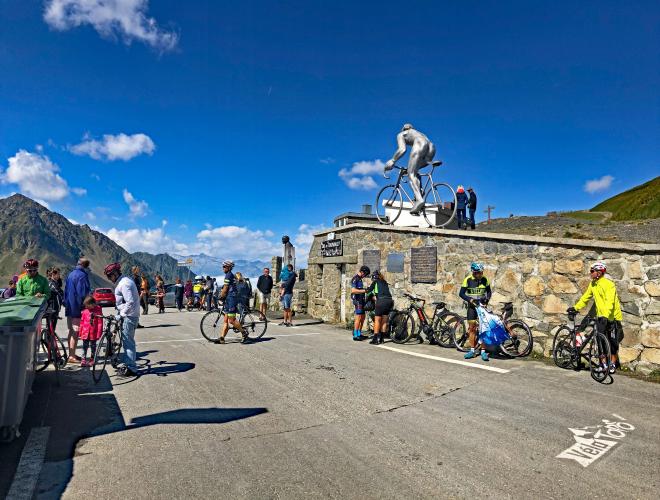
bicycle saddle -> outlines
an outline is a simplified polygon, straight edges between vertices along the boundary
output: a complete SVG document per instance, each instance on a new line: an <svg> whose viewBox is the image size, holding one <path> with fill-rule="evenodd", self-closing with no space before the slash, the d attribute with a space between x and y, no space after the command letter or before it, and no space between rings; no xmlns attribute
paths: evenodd
<svg viewBox="0 0 660 500"><path fill-rule="evenodd" d="M442 165L442 161L436 160L437 161L432 161L431 164L432 165L435 167Z"/></svg>
<svg viewBox="0 0 660 500"><path fill-rule="evenodd" d="M412 300L418 301L423 300L419 298L410 294L404 292L404 294L403 295L411 299Z"/></svg>
<svg viewBox="0 0 660 500"><path fill-rule="evenodd" d="M436 305L440 308L444 308L446 305L446 303L444 302L432 302L432 305Z"/></svg>

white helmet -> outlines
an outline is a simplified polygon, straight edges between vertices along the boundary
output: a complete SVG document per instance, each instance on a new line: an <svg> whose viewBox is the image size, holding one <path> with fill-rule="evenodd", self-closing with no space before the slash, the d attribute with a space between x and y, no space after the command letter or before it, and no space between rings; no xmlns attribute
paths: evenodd
<svg viewBox="0 0 660 500"><path fill-rule="evenodd" d="M231 260L226 260L222 262L222 267L229 267L230 269L234 267L234 262Z"/></svg>
<svg viewBox="0 0 660 500"><path fill-rule="evenodd" d="M203 280L203 277L198 275L199 276L195 276L195 279L196 281Z"/></svg>

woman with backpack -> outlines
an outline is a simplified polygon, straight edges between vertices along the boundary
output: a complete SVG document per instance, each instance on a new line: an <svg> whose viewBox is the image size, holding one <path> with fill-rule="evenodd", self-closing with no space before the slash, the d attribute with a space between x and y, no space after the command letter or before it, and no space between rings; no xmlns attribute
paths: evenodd
<svg viewBox="0 0 660 500"><path fill-rule="evenodd" d="M367 301L375 296L375 302L374 335L369 344L382 344L384 341L383 335L388 331L388 314L392 311L394 304L388 284L384 277L379 270L375 270L372 276L372 282L366 292Z"/></svg>

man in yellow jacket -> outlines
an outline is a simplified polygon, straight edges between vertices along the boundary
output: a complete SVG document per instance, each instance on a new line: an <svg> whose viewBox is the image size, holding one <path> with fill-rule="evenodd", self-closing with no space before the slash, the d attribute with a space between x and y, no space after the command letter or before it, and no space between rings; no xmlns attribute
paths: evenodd
<svg viewBox="0 0 660 500"><path fill-rule="evenodd" d="M604 276L606 272L606 265L600 261L590 267L591 282L583 295L569 311L579 311L593 298L596 310L596 328L608 338L611 346L611 362L609 368L610 373L614 373L618 359L619 342L623 336L621 324L622 316L620 303L615 284L609 279Z"/></svg>

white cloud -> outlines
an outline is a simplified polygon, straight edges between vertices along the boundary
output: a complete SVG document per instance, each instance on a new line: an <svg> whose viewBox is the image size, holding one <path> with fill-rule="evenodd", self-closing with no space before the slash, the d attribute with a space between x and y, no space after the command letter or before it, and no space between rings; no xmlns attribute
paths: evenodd
<svg viewBox="0 0 660 500"><path fill-rule="evenodd" d="M76 145L69 146L69 151L77 155L86 155L98 160L102 159L111 161L118 160L127 161L141 154L145 154L152 155L155 149L155 145L151 138L145 134L141 133L129 135L122 133L116 135L104 134L102 140L93 139L87 134L85 135L82 142Z"/></svg>
<svg viewBox="0 0 660 500"><path fill-rule="evenodd" d="M303 224L299 226L296 236L293 239L296 249L296 262L298 267L306 267L310 248L313 242L313 234L324 229L324 225L315 225Z"/></svg>
<svg viewBox="0 0 660 500"><path fill-rule="evenodd" d="M168 220L167 219L163 219L161 222L162 227L164 227L168 224Z"/></svg>
<svg viewBox="0 0 660 500"><path fill-rule="evenodd" d="M132 218L145 216L148 212L149 207L147 201L142 201L136 200L134 196L127 189L123 189L123 197L124 201L129 205L130 215Z"/></svg>
<svg viewBox="0 0 660 500"><path fill-rule="evenodd" d="M320 160L319 159L320 163L327 165L335 163L336 161L335 159L331 157L328 157Z"/></svg>
<svg viewBox="0 0 660 500"><path fill-rule="evenodd" d="M175 241L164 232L163 228L145 229L133 228L135 229L121 230L112 228L104 233L129 252L143 251L155 254L167 252L182 253L186 253L188 249L188 245L182 244Z"/></svg>
<svg viewBox="0 0 660 500"><path fill-rule="evenodd" d="M8 160L9 165L4 174L0 168L0 184L15 184L19 186L21 192L33 198L52 201L60 200L68 196L70 191L67 181L58 174L60 168L44 155L23 150L19 150L15 155Z"/></svg>
<svg viewBox="0 0 660 500"><path fill-rule="evenodd" d="M51 208L49 203L41 199L36 198L32 201L34 201L40 204L46 208L49 209ZM77 224L72 220L71 219L72 223Z"/></svg>
<svg viewBox="0 0 660 500"><path fill-rule="evenodd" d="M91 221L92 221L96 220L96 216L93 212L89 211L87 212L85 212L84 216Z"/></svg>
<svg viewBox="0 0 660 500"><path fill-rule="evenodd" d="M591 194L608 189L614 179L614 177L610 175L605 175L600 178L587 181L584 186L584 191Z"/></svg>
<svg viewBox="0 0 660 500"><path fill-rule="evenodd" d="M160 51L166 51L174 49L178 42L178 34L161 29L154 18L147 16L148 0L47 0L44 12L44 20L51 28L61 31L68 30L86 24L91 25L102 37L111 39L122 38L127 45L136 40L143 42Z"/></svg>
<svg viewBox="0 0 660 500"><path fill-rule="evenodd" d="M383 172L385 165L380 159L372 161L365 161L355 162L350 169L342 168L338 173L339 177L341 177L350 189L359 190L368 190L376 188L377 184L373 178L372 174Z"/></svg>
<svg viewBox="0 0 660 500"><path fill-rule="evenodd" d="M83 196L87 194L87 190L83 188L75 187L76 188L71 188L71 191L75 194L79 196Z"/></svg>
<svg viewBox="0 0 660 500"><path fill-rule="evenodd" d="M270 231L252 230L246 227L233 226L210 227L198 233L196 247L206 254L237 259L266 259L281 253L280 244L273 241L274 233ZM196 251L192 253L200 253Z"/></svg>
<svg viewBox="0 0 660 500"><path fill-rule="evenodd" d="M90 177L98 181L102 180L101 179L99 175L94 173L90 174Z"/></svg>

